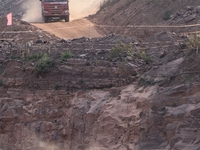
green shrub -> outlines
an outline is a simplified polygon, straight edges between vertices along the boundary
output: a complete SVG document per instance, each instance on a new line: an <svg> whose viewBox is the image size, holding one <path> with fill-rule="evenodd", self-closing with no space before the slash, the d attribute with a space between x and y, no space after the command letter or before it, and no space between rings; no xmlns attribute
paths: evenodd
<svg viewBox="0 0 200 150"><path fill-rule="evenodd" d="M74 56L73 55L71 52L62 52L61 55L61 61L65 61L70 58Z"/></svg>
<svg viewBox="0 0 200 150"><path fill-rule="evenodd" d="M139 50L133 51L132 45L131 43L129 44L125 44L120 41L117 41L117 43L111 50L109 55L109 59L112 60L114 58L119 58L129 56L131 57L133 61L137 58L140 59L144 60L147 64L151 62L152 62L152 57L147 54L146 54L145 50Z"/></svg>
<svg viewBox="0 0 200 150"><path fill-rule="evenodd" d="M45 53L42 57L42 58L39 59L36 66L36 70L39 72L47 72L52 68L53 64L53 60L46 54Z"/></svg>
<svg viewBox="0 0 200 150"><path fill-rule="evenodd" d="M130 44L125 44L120 41L117 41L117 44L112 48L110 52L110 56L108 57L112 58L110 59L123 56L124 53L126 53L130 54L132 50L132 45Z"/></svg>
<svg viewBox="0 0 200 150"><path fill-rule="evenodd" d="M140 50L137 54L137 57L144 60L147 64L151 62L152 60L152 58L146 54L146 53L143 49L141 52Z"/></svg>
<svg viewBox="0 0 200 150"><path fill-rule="evenodd" d="M34 53L29 55L26 57L30 60L36 61L37 60L42 57L40 56L42 55Z"/></svg>
<svg viewBox="0 0 200 150"><path fill-rule="evenodd" d="M171 16L171 12L169 11L165 12L165 13L163 17L164 20L169 20Z"/></svg>
<svg viewBox="0 0 200 150"><path fill-rule="evenodd" d="M197 51L200 47L200 37L198 37L198 33L195 33L191 39L190 37L188 44L187 45L192 49L196 49Z"/></svg>

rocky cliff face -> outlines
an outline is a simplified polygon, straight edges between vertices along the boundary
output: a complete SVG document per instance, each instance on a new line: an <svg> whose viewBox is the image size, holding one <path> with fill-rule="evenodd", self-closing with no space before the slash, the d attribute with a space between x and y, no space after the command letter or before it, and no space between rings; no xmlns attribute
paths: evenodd
<svg viewBox="0 0 200 150"><path fill-rule="evenodd" d="M176 87L162 88L156 86L152 87L138 89L136 85L132 84L121 88L112 88L108 90L99 90L81 91L71 94L66 91L44 90L34 91L15 89L1 90L0 106L0 129L1 133L0 140L0 145L1 149L21 150L42 149L58 149L85 150L94 149L107 150L111 149L126 150L130 149L133 150L174 149L179 150L186 149L191 149L195 150L200 148L199 125L199 112L200 108L199 95L199 85L180 85Z"/></svg>
<svg viewBox="0 0 200 150"><path fill-rule="evenodd" d="M137 142L140 138L140 116L142 111L149 111L147 97L154 94L153 87L147 91L146 90L142 93L137 91L133 85L119 89L115 88L108 90L95 90L84 92L79 92L70 95L65 91L55 91L51 90L45 91L34 91L11 89L6 91L1 97L1 144L1 148L6 149L16 149L14 150L23 149L45 149L53 145L56 149L126 149L134 149L136 140Z"/></svg>
<svg viewBox="0 0 200 150"><path fill-rule="evenodd" d="M145 140L140 143L141 149L158 149L156 148L165 149L182 149L186 150L187 149L191 149L195 150L200 148L199 140L199 131L200 133L199 126L199 102L198 98L199 88L199 84L195 84L189 85L183 84L175 87L169 87L160 91L158 91L157 96L152 99L150 103L152 104L151 110L151 114L147 114L143 118L148 125L144 127L145 136Z"/></svg>

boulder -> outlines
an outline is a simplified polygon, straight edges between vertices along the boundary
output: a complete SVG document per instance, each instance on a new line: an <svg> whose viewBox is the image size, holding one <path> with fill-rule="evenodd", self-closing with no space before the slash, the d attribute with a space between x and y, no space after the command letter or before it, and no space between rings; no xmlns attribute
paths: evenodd
<svg viewBox="0 0 200 150"><path fill-rule="evenodd" d="M196 18L196 14L192 14L194 15L191 15L185 18L185 23L188 23L192 21Z"/></svg>

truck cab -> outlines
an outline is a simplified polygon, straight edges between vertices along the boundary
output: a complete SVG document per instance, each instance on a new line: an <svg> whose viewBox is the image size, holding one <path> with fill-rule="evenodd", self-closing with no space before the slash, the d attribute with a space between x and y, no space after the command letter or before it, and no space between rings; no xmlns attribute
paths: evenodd
<svg viewBox="0 0 200 150"><path fill-rule="evenodd" d="M40 0L41 2L42 12L42 16L45 23L50 21L51 20L59 20L63 19L66 21L64 22L69 22L69 3L68 5L69 1L67 0Z"/></svg>

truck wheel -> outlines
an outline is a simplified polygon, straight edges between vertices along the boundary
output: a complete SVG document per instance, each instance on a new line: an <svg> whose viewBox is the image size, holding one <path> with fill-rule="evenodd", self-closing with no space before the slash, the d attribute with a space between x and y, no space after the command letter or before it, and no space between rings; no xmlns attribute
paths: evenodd
<svg viewBox="0 0 200 150"><path fill-rule="evenodd" d="M48 17L44 17L43 19L45 23L48 23Z"/></svg>
<svg viewBox="0 0 200 150"><path fill-rule="evenodd" d="M69 16L67 16L63 19L65 19L65 22L69 22Z"/></svg>

